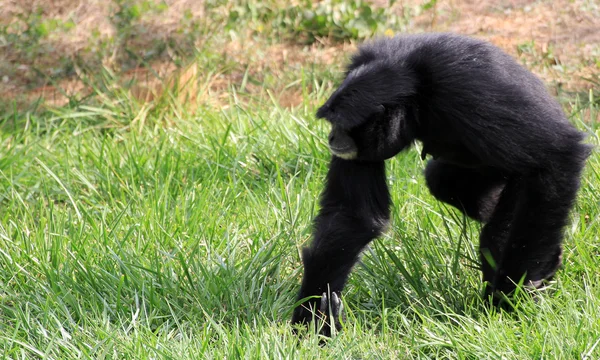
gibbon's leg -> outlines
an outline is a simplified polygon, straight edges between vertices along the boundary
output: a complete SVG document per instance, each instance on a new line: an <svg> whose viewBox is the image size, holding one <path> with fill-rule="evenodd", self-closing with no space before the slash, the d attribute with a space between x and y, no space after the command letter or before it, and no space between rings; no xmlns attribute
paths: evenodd
<svg viewBox="0 0 600 360"><path fill-rule="evenodd" d="M544 280L550 279L561 265L563 229L575 199L585 158L573 151L574 155L557 155L553 164L531 172L527 175L513 176L505 186L493 216L482 230L480 248L482 260L483 279L488 285L486 291L490 294L501 292L507 294L514 290L515 284L524 279L524 285L536 288L542 287Z"/></svg>
<svg viewBox="0 0 600 360"><path fill-rule="evenodd" d="M468 216L481 222L487 222L490 218L497 204L506 180L499 171L488 168L467 168L437 160L430 160L427 164L425 171L425 175L426 181L432 195L439 200L449 204L464 212Z"/></svg>
<svg viewBox="0 0 600 360"><path fill-rule="evenodd" d="M321 208L314 225L313 240L310 246L303 250L304 274L298 300L315 295L322 297L318 299L311 299L298 306L293 312L292 324L308 324L313 318L313 314L327 319L331 312L335 324L326 323L321 332L328 337L331 333L331 325L335 325L339 330L339 297L351 270L364 247L383 232L389 220L391 202L385 176L385 165L383 161L371 162L348 161L334 156L331 161L325 187L320 202Z"/></svg>

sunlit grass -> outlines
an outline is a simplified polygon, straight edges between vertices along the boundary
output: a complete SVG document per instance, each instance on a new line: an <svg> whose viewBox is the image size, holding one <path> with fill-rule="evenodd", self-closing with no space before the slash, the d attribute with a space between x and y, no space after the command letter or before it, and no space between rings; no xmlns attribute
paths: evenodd
<svg viewBox="0 0 600 360"><path fill-rule="evenodd" d="M94 105L67 107L44 113L18 113L0 120L0 352L7 358L313 358L596 358L600 355L599 226L599 156L590 157L579 199L567 228L564 265L555 284L535 302L523 297L514 315L487 308L481 297L476 248L479 226L430 198L421 175L423 164L415 150L399 156L387 164L394 205L391 230L368 249L351 277L344 299L348 320L343 331L322 348L316 335L295 339L288 322L301 274L300 249L308 240L329 156L324 143L328 126L314 119L312 104L323 100L324 91L305 90L306 103L290 111L269 98L248 107L232 94L228 108L187 108L174 93L149 109L126 93L101 93ZM598 125L582 122L585 111L598 111L595 100L571 106L573 123L589 132L589 142L597 145ZM312 82L311 89L323 86Z"/></svg>

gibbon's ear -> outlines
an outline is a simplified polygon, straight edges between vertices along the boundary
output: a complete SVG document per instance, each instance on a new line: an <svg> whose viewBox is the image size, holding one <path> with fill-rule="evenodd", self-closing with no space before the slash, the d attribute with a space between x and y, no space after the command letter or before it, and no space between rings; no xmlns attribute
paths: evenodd
<svg viewBox="0 0 600 360"><path fill-rule="evenodd" d="M375 61L364 64L349 72L347 76L341 85L317 112L317 117L326 119L333 124L347 130L357 127L375 116L383 114L386 110L402 104L407 98L416 94L417 83L416 74L412 70L400 65L394 66L388 62L380 61Z"/></svg>

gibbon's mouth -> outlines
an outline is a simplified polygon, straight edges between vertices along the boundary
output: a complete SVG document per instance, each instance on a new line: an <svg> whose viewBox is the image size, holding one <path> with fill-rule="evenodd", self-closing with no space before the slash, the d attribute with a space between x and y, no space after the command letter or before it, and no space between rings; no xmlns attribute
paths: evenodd
<svg viewBox="0 0 600 360"><path fill-rule="evenodd" d="M356 158L357 156L357 151L352 147L347 147L341 148L333 147L329 146L330 150L332 154L340 158L347 160L351 160Z"/></svg>

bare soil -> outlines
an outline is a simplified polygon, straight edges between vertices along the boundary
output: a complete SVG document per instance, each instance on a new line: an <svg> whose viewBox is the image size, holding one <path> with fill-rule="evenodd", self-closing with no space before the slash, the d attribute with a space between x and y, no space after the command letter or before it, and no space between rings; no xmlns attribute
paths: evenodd
<svg viewBox="0 0 600 360"><path fill-rule="evenodd" d="M391 10L398 13L410 13L411 23L409 27L411 32L436 31L450 31L474 36L488 40L515 56L547 82L551 90L578 93L600 88L600 2L596 0L563 0L547 1L505 0L454 0L438 1L431 10L423 10L423 0L396 1ZM78 69L64 70L61 58L83 58L93 55L100 40L118 37L115 3L102 0L0 0L0 26L7 26L9 31L20 32L28 25L24 19L41 8L40 20L53 19L63 22L74 21L75 27L61 31L55 31L42 38L30 49L16 48L0 37L0 97L5 100L24 98L31 102L42 96L48 105L63 105L68 99L68 95L87 92L86 87L75 75ZM193 96L216 106L223 106L230 90L229 84L242 82L243 74L240 70L224 74L205 73L194 67L176 67L170 62L157 57L149 67L128 69L122 74L125 79L137 79L137 84L131 91L139 100L152 101L167 87L180 86L180 96ZM249 37L231 41L220 50L224 57L240 64L258 78L267 71L274 74L295 71L303 64L312 63L331 65L344 61L353 44L319 44L315 46L302 46L287 44L271 44ZM168 7L165 12L145 14L130 32L135 34L129 41L136 42L132 46L139 49L149 49L156 41L179 35L184 16L206 21L201 0L166 0ZM302 95L296 86L274 89L281 106L293 106L300 104ZM106 57L100 65L110 68L115 59ZM375 6L387 6L387 1L373 0ZM250 84L247 91L265 91ZM186 88L180 84L193 84ZM195 77L201 81L189 81Z"/></svg>

